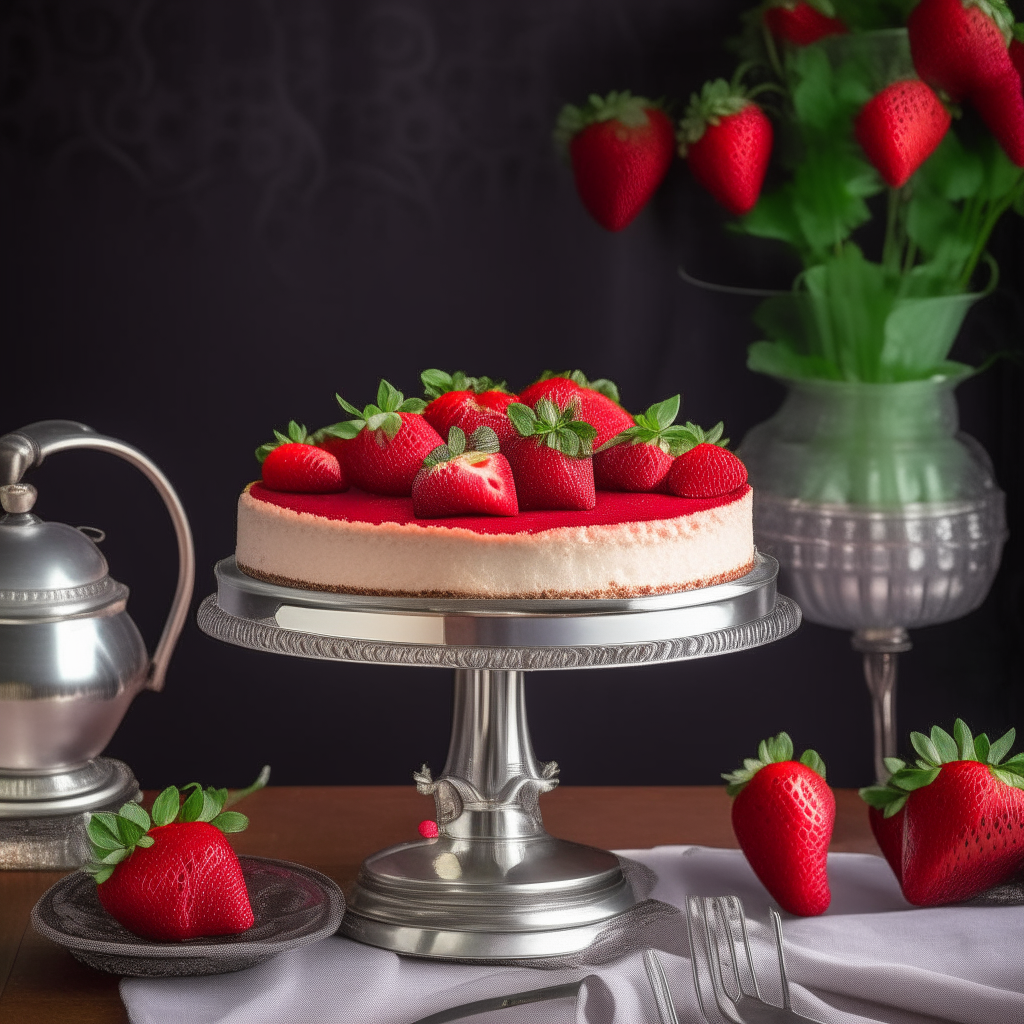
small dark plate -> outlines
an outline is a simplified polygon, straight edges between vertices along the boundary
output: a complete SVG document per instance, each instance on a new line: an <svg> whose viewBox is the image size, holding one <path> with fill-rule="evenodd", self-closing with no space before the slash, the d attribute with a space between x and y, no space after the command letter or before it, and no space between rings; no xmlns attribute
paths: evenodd
<svg viewBox="0 0 1024 1024"><path fill-rule="evenodd" d="M77 959L95 968L121 975L141 977L195 976L232 972L260 964L285 951L328 937L337 931L346 908L341 889L328 877L302 865L266 858L243 856L239 858L255 919L253 927L239 934L167 943L143 939L129 932L109 915L100 904L92 877L78 870L60 880L43 895L32 910L31 921L38 934L68 949Z"/></svg>

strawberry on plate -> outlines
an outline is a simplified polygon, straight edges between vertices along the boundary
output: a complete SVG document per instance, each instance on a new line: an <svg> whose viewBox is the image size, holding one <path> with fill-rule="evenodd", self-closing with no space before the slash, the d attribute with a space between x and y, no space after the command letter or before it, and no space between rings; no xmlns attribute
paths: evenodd
<svg viewBox="0 0 1024 1024"><path fill-rule="evenodd" d="M512 470L520 510L589 510L596 506L596 497L591 451L596 428L579 418L579 404L574 400L561 409L550 399L540 398L533 409L523 403L512 403L506 412L519 437L508 449L508 461Z"/></svg>
<svg viewBox="0 0 1024 1024"><path fill-rule="evenodd" d="M861 797L887 821L902 817L900 869L896 871L905 899L918 906L933 906L967 900L1007 880L1024 866L1024 752L1006 760L1016 735L1013 728L993 743L984 734L975 738L962 720L956 719L952 735L935 725L929 735L913 732L910 739L919 757L912 767L898 758L886 758L886 765L893 773L887 785L862 788Z"/></svg>
<svg viewBox="0 0 1024 1024"><path fill-rule="evenodd" d="M461 371L451 374L435 369L427 369L420 374L427 397L431 400L422 414L440 436L445 437L452 426L458 426L467 436L472 434L481 426L487 426L496 433L500 442L511 440L511 427L504 411L517 397L508 392L505 382L495 381L488 377L469 377Z"/></svg>
<svg viewBox="0 0 1024 1024"><path fill-rule="evenodd" d="M736 80L731 84L723 79L705 83L700 94L693 94L686 115L679 125L678 138L680 155L687 159L693 176L722 206L735 215L745 215L757 204L773 146L773 130L770 120Z"/></svg>
<svg viewBox="0 0 1024 1024"><path fill-rule="evenodd" d="M336 455L316 446L314 438L307 434L306 428L293 420L288 423L287 435L274 429L275 441L260 446L256 451L256 456L261 465L261 476L264 486L275 491L302 493L332 493L346 490L349 483Z"/></svg>
<svg viewBox="0 0 1024 1024"><path fill-rule="evenodd" d="M447 442L429 453L412 484L413 513L419 518L441 518L462 514L483 514L513 516L518 514L517 496L511 469L507 460L499 451L498 435L489 426L479 426L468 439L461 428L453 426L449 429Z"/></svg>
<svg viewBox="0 0 1024 1024"><path fill-rule="evenodd" d="M611 93L605 98L592 94L583 106L565 105L559 114L555 134L556 142L568 152L578 193L586 209L600 225L610 231L618 231L626 227L639 213L664 179L673 157L674 143L672 121L656 103L625 91Z"/></svg>
<svg viewBox="0 0 1024 1024"><path fill-rule="evenodd" d="M650 406L644 413L636 415L634 425L624 430L598 448L594 454L595 487L602 490L634 492L652 492L660 489L673 464L675 458L696 442L695 435L686 427L674 424L680 405L680 395Z"/></svg>
<svg viewBox="0 0 1024 1024"><path fill-rule="evenodd" d="M891 187L900 189L941 142L952 122L951 115L931 88L920 79L907 79L892 83L866 103L855 120L855 135L871 162Z"/></svg>
<svg viewBox="0 0 1024 1024"><path fill-rule="evenodd" d="M92 813L87 825L94 861L83 868L96 879L99 902L123 927L144 938L165 942L178 942L198 937L235 934L251 927L254 919L239 861L224 834L245 830L249 822L245 815L224 808L266 784L270 769L265 767L251 787L230 794L226 789L202 788L196 783L184 788L188 794L183 803L177 787L168 787L154 800L151 815L136 803L125 803L118 813Z"/></svg>
<svg viewBox="0 0 1024 1024"><path fill-rule="evenodd" d="M729 439L722 439L723 427L721 421L707 432L692 422L687 422L685 429L689 436L684 442L684 451L675 460L664 480L663 489L669 493L688 498L708 498L722 496L747 483L747 471L740 459L725 448Z"/></svg>
<svg viewBox="0 0 1024 1024"><path fill-rule="evenodd" d="M844 22L835 16L835 10L829 0L775 0L763 11L763 22L772 35L779 39L799 47L810 45L827 36L846 33L848 29Z"/></svg>
<svg viewBox="0 0 1024 1024"><path fill-rule="evenodd" d="M732 821L735 835L752 869L773 898L788 912L811 917L827 910L831 899L827 875L827 854L835 818L835 796L825 780L825 764L814 750L805 751L798 762L793 760L793 743L784 731L772 739L760 741L757 759L746 758L743 768L724 775L729 796L733 796Z"/></svg>
<svg viewBox="0 0 1024 1024"><path fill-rule="evenodd" d="M376 403L359 410L337 394L336 399L343 409L355 417L323 429L318 434L342 439L347 442L345 449L345 467L351 484L367 492L393 496L410 496L413 481L428 454L443 443L441 436L423 417L424 401L417 398L405 399L404 395L383 379L379 386Z"/></svg>
<svg viewBox="0 0 1024 1024"><path fill-rule="evenodd" d="M907 26L913 62L920 77L934 88L944 90L955 103L972 96L977 88L1003 76L1012 65L1008 49L1012 34L1013 16L1004 0L922 0L910 13Z"/></svg>
<svg viewBox="0 0 1024 1024"><path fill-rule="evenodd" d="M547 398L562 410L573 402L578 403L578 418L592 425L597 430L592 443L596 449L618 434L634 425L633 417L620 405L618 389L614 382L606 379L588 380L581 370L557 372L546 370L539 379L520 392L519 402L532 407L542 398Z"/></svg>

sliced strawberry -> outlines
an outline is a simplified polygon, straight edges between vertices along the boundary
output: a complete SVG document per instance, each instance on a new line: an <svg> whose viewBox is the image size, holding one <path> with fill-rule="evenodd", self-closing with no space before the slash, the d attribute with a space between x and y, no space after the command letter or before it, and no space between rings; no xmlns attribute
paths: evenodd
<svg viewBox="0 0 1024 1024"><path fill-rule="evenodd" d="M1004 74L974 89L970 98L978 112L1010 160L1018 166L1024 167L1024 96L1020 74L1012 65Z"/></svg>
<svg viewBox="0 0 1024 1024"><path fill-rule="evenodd" d="M497 434L500 442L511 440L513 431L505 413L507 406L517 398L508 392L504 382L497 382L488 377L472 378L457 370L453 375L432 368L421 373L426 395L431 399L424 411L423 416L443 438L452 426L458 426L468 437L481 426L487 426Z"/></svg>
<svg viewBox="0 0 1024 1024"><path fill-rule="evenodd" d="M694 178L725 208L737 216L747 213L757 204L772 151L773 133L771 123L759 106L753 102L737 80L732 84L721 79L705 84L700 95L693 94L685 118L680 122L678 136L680 154L687 159Z"/></svg>
<svg viewBox="0 0 1024 1024"><path fill-rule="evenodd" d="M412 483L429 453L443 443L439 434L421 415L426 403L416 398L408 399L383 379L378 389L377 402L359 410L337 395L337 400L343 409L357 418L335 424L318 433L326 437L340 438L347 442L344 449L345 467L352 485L373 493L395 496L411 496Z"/></svg>
<svg viewBox="0 0 1024 1024"><path fill-rule="evenodd" d="M538 380L524 389L519 396L519 402L532 407L542 398L547 398L560 409L564 409L574 401L578 402L579 409L578 418L593 425L596 431L593 441L594 448L604 445L609 439L634 425L633 417L620 405L617 386L612 381L605 379L589 381L580 370L557 372L549 371L544 372Z"/></svg>
<svg viewBox="0 0 1024 1024"><path fill-rule="evenodd" d="M275 430L275 441L260 446L256 451L256 457L261 463L262 483L271 490L299 493L332 493L347 490L349 482L336 456L316 446L304 427L293 420L289 422L287 435Z"/></svg>
<svg viewBox="0 0 1024 1024"><path fill-rule="evenodd" d="M628 92L611 92L606 98L593 94L583 106L566 105L560 113L555 133L556 141L568 150L577 190L583 204L598 223L609 231L619 231L628 225L646 204L666 175L673 156L674 146L672 121L653 101L632 95Z"/></svg>
<svg viewBox="0 0 1024 1024"><path fill-rule="evenodd" d="M513 516L518 513L517 495L511 469L507 460L499 451L499 441L495 432L486 426L478 427L468 440L461 428L454 426L449 429L447 443L430 452L412 484L413 513L419 518L440 518L462 514L480 514Z"/></svg>
<svg viewBox="0 0 1024 1024"><path fill-rule="evenodd" d="M939 144L951 125L951 115L931 88L924 82L917 79L907 79L893 83L874 96L862 109L855 122L856 137L874 166L892 188L901 188Z"/></svg>
<svg viewBox="0 0 1024 1024"><path fill-rule="evenodd" d="M597 505L591 452L595 429L592 425L577 418L578 404L574 401L562 409L546 398L540 398L532 410L523 403L513 403L508 408L508 415L519 437L509 448L507 456L513 473L520 511L547 509L588 510Z"/></svg>
<svg viewBox="0 0 1024 1024"><path fill-rule="evenodd" d="M907 23L911 52L916 70L922 79L937 89L943 89L956 103L972 95L977 88L1002 76L1012 64L1008 51L1014 17L1003 0L922 0L910 13Z"/></svg>
<svg viewBox="0 0 1024 1024"><path fill-rule="evenodd" d="M719 423L707 433L695 424L687 422L686 428L693 438L685 443L689 446L674 462L664 482L664 489L669 493L684 497L697 498L717 497L729 493L747 482L747 471L742 462L724 447L729 439L722 439L723 424Z"/></svg>
<svg viewBox="0 0 1024 1024"><path fill-rule="evenodd" d="M594 454L595 487L602 490L637 492L651 492L659 490L672 466L674 459L690 446L697 443L694 433L686 427L673 425L680 405L680 396L676 395L665 401L654 405L635 417L635 424L602 445Z"/></svg>
<svg viewBox="0 0 1024 1024"><path fill-rule="evenodd" d="M847 33L848 29L844 22L834 16L835 12L828 0L779 0L766 8L763 14L764 24L775 37L800 47L809 45L831 35Z"/></svg>

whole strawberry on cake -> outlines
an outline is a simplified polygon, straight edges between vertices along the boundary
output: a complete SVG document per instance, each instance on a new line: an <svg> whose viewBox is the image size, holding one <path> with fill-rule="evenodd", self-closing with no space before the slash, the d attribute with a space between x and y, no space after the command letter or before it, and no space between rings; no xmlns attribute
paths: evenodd
<svg viewBox="0 0 1024 1024"><path fill-rule="evenodd" d="M343 593L485 599L540 598L627 598L696 589L739 578L753 568L752 493L741 461L727 449L721 424L706 430L692 423L675 424L680 404L678 394L633 417L620 403L617 387L609 380L590 380L580 371L546 372L516 396L494 378L430 369L421 374L428 401L407 397L387 381L381 381L376 401L360 408L338 394L339 405L351 418L310 433L295 422L257 450L262 478L246 487L239 500L236 557L239 568L250 576L287 586Z"/></svg>

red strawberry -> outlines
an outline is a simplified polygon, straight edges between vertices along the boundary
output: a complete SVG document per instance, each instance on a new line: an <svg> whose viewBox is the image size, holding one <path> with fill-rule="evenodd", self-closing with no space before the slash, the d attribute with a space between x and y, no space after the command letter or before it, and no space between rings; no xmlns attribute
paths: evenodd
<svg viewBox="0 0 1024 1024"><path fill-rule="evenodd" d="M894 82L874 96L862 109L855 122L855 135L870 160L888 184L894 188L901 188L940 143L950 126L951 116L938 97L928 85L916 78Z"/></svg>
<svg viewBox="0 0 1024 1024"><path fill-rule="evenodd" d="M567 104L559 114L555 135L560 146L567 147L578 193L585 207L600 225L611 231L621 230L629 224L646 204L666 175L673 156L674 144L672 122L665 113L649 100L633 96L628 92L612 92L605 98L592 94L582 108Z"/></svg>
<svg viewBox="0 0 1024 1024"><path fill-rule="evenodd" d="M594 454L594 475L597 488L605 490L635 492L651 492L659 489L673 464L674 458L683 452L687 443L696 443L687 427L673 425L680 403L680 396L676 395L666 401L650 406L647 411L635 417L635 425L623 431L600 447Z"/></svg>
<svg viewBox="0 0 1024 1024"><path fill-rule="evenodd" d="M747 483L747 471L742 462L724 447L729 439L721 439L724 425L720 422L707 433L695 424L688 422L685 429L689 433L688 446L675 460L664 481L664 490L675 495L692 498L708 498L722 496Z"/></svg>
<svg viewBox="0 0 1024 1024"><path fill-rule="evenodd" d="M975 88L970 98L984 121L1009 158L1018 166L1024 166L1024 96L1020 74L1012 65L1003 75Z"/></svg>
<svg viewBox="0 0 1024 1024"><path fill-rule="evenodd" d="M481 426L487 426L497 434L500 442L510 441L513 433L505 412L507 406L517 398L508 392L503 382L496 382L487 377L472 378L459 371L451 375L433 368L420 374L426 393L431 400L424 410L423 416L443 438L452 426L458 426L467 436L472 434Z"/></svg>
<svg viewBox="0 0 1024 1024"><path fill-rule="evenodd" d="M239 861L224 835L247 828L248 820L243 814L222 808L264 785L270 773L266 767L252 787L229 796L228 790L209 788L205 791L195 783L183 805L176 787L165 789L153 804L152 817L136 803L125 803L118 813L93 813L87 826L95 860L84 869L95 877L99 902L123 927L144 938L166 942L178 942L198 937L234 934L253 926L254 918Z"/></svg>
<svg viewBox="0 0 1024 1024"><path fill-rule="evenodd" d="M830 35L845 34L848 30L844 22L831 15L831 3L826 5L817 0L813 3L806 0L782 0L765 9L763 16L764 23L773 36L797 46L806 46Z"/></svg>
<svg viewBox="0 0 1024 1024"><path fill-rule="evenodd" d="M1014 27L1015 37L1010 41L1008 53L1012 63L1020 76L1024 79L1024 41L1015 34L1020 33L1024 33L1024 26L1016 25Z"/></svg>
<svg viewBox="0 0 1024 1024"><path fill-rule="evenodd" d="M508 461L512 470L520 509L524 511L552 509L587 510L596 507L596 498L591 450L595 427L577 418L578 406L573 402L561 410L548 398L541 398L532 410L524 404L514 403L508 407L508 415L519 437L508 449Z"/></svg>
<svg viewBox="0 0 1024 1024"><path fill-rule="evenodd" d="M700 95L693 94L686 116L680 123L678 137L680 154L687 159L693 176L724 208L737 215L747 214L757 203L771 154L773 135L771 123L761 109L747 97L738 84L719 79L705 84Z"/></svg>
<svg viewBox="0 0 1024 1024"><path fill-rule="evenodd" d="M942 89L956 102L969 96L980 86L1002 76L1012 65L1008 51L1013 17L1004 0L922 0L911 12L907 23L912 57L919 76L936 89Z"/></svg>
<svg viewBox="0 0 1024 1024"><path fill-rule="evenodd" d="M905 814L903 809L891 817L885 818L882 810L874 807L869 807L869 821L872 832L885 858L899 881L902 877L902 864Z"/></svg>
<svg viewBox="0 0 1024 1024"><path fill-rule="evenodd" d="M420 518L439 518L467 513L513 516L518 514L517 496L511 469L507 460L499 451L499 442L496 433L487 426L478 427L467 442L466 434L456 425L449 429L447 443L432 451L425 460L412 485L413 513Z"/></svg>
<svg viewBox="0 0 1024 1024"><path fill-rule="evenodd" d="M957 719L952 735L935 726L929 736L913 732L910 738L919 756L914 768L896 759L887 759L887 764L894 772L886 786L861 789L861 797L891 820L900 815L904 817L901 867L897 874L906 900L918 906L932 906L966 900L1012 877L1024 864L1024 753L1004 761L1016 735L1013 729L992 744L984 734L975 739L963 721Z"/></svg>
<svg viewBox="0 0 1024 1024"><path fill-rule="evenodd" d="M442 444L442 438L421 414L426 404L420 399L406 398L386 381L382 380L379 387L376 404L369 404L361 411L337 395L341 407L358 418L336 424L318 433L344 439L346 471L352 484L368 492L394 496L411 496L413 481L429 453Z"/></svg>
<svg viewBox="0 0 1024 1024"><path fill-rule="evenodd" d="M787 912L807 916L822 914L828 907L831 899L827 876L827 854L835 817L835 796L825 780L825 765L815 751L805 751L799 761L792 760L793 746L789 736L784 732L759 744L758 759L745 759L743 768L722 776L729 784L726 792L735 797L732 809L733 831L752 869L773 898Z"/></svg>
<svg viewBox="0 0 1024 1024"><path fill-rule="evenodd" d="M285 492L310 493L331 493L347 490L348 481L337 458L332 454L315 445L313 439L307 436L306 428L293 420L289 422L287 435L275 430L276 441L260 446L255 453L262 466L262 482L268 489Z"/></svg>
<svg viewBox="0 0 1024 1024"><path fill-rule="evenodd" d="M519 401L532 407L542 398L547 398L562 410L575 400L579 407L578 418L594 426L596 433L593 440L594 447L600 447L613 437L634 425L633 417L620 405L617 386L611 380L603 379L589 381L580 370L557 372L549 371L544 372L538 380L523 390L519 396Z"/></svg>

